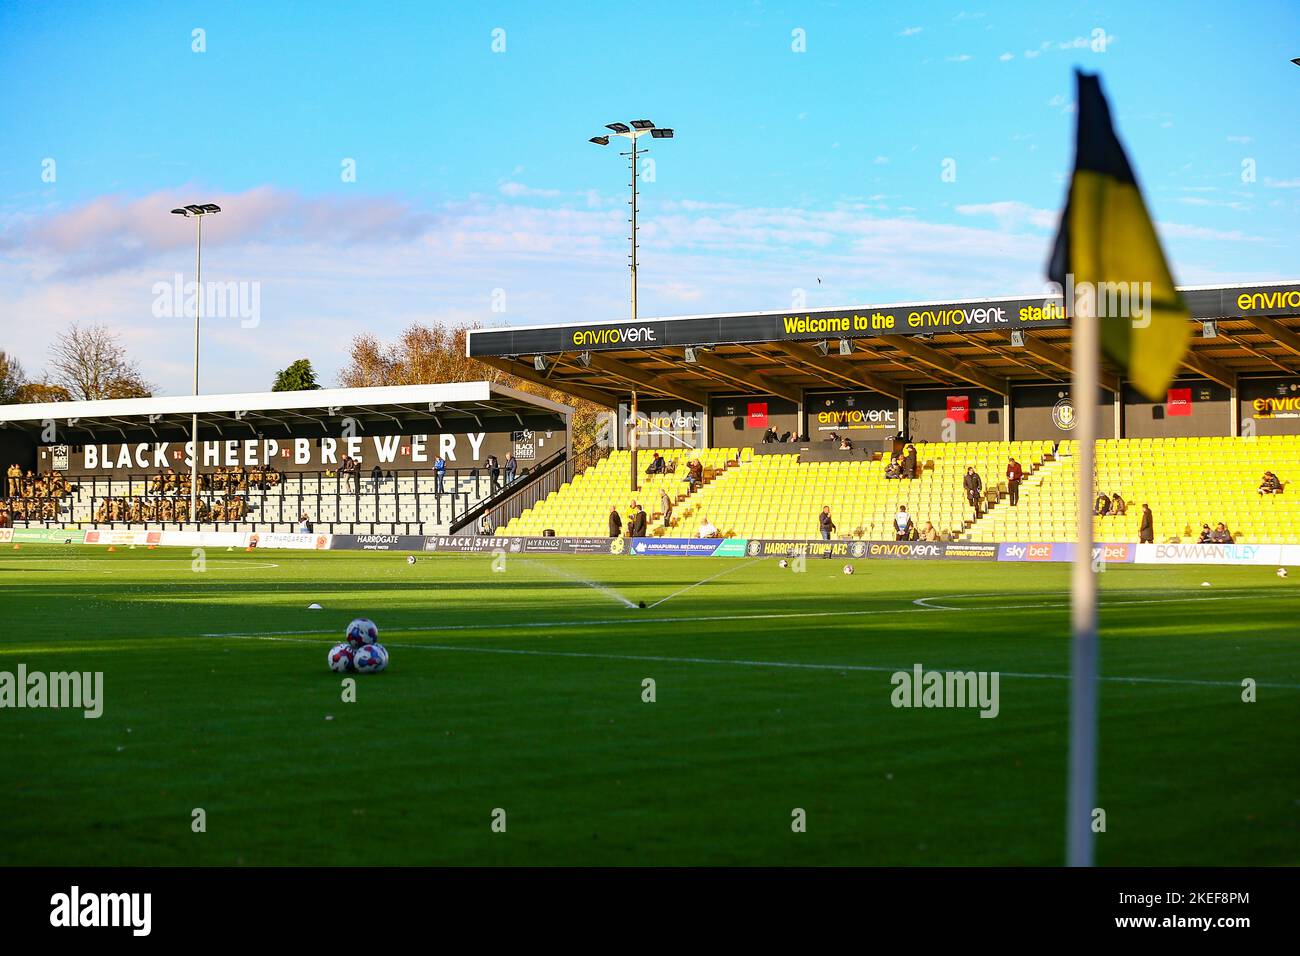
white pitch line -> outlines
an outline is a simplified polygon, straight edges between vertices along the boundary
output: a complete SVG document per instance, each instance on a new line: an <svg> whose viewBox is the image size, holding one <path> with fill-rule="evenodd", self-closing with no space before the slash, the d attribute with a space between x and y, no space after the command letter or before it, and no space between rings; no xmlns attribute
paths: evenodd
<svg viewBox="0 0 1300 956"><path fill-rule="evenodd" d="M387 643L386 647L415 650L528 656L697 665L883 673L912 672L912 666L896 666L705 658L656 655L624 655L608 653L507 648L494 648L431 644ZM1097 679L1105 682L1139 684L1158 684L1241 688L1240 682L1157 677L1102 676ZM999 671L1000 676L1025 679L1070 681L1069 674ZM240 635L239 639L305 644L316 642L308 639L272 636ZM1257 682L1255 686L1273 689L1300 690L1300 684Z"/></svg>
<svg viewBox="0 0 1300 956"><path fill-rule="evenodd" d="M725 575L750 566L766 558L758 558L743 564L735 565L707 578L685 587L649 605L648 609L653 609L661 604L694 588L713 581Z"/></svg>
<svg viewBox="0 0 1300 956"><path fill-rule="evenodd" d="M626 625L724 622L760 620L859 617L897 614L951 612L996 612L1013 609L1032 609L1069 607L1069 602L1016 605L992 605L964 608L940 606L922 606L888 609L838 610L803 612L771 612L750 614L641 617L633 615L612 619L599 619L552 621L525 621L509 623L482 623L449 625L405 626L394 629L405 632L431 632L548 629L569 627L628 626ZM1187 598L1148 599L1129 601L1103 601L1102 607L1206 601L1240 600L1253 597L1255 590L1248 593ZM207 638L252 638L261 636L263 632L209 632L198 635ZM334 633L334 628L276 632L285 635L312 635Z"/></svg>

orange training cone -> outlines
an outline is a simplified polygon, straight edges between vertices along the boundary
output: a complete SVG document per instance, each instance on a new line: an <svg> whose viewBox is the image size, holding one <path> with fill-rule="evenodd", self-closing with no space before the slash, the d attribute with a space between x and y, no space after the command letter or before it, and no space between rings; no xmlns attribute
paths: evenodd
<svg viewBox="0 0 1300 956"><path fill-rule="evenodd" d="M107 550L109 551L107 552L115 552L117 547L113 546L109 546Z"/></svg>

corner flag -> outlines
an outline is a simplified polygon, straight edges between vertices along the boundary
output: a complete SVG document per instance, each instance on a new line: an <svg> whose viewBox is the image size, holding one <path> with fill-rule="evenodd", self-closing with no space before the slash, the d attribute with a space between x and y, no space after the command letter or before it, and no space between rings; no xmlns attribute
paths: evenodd
<svg viewBox="0 0 1300 956"><path fill-rule="evenodd" d="M1099 317L1101 349L1144 396L1153 401L1161 401L1180 364L1190 341L1190 312L1176 288L1130 164L1117 137L1098 77L1077 71L1077 122L1075 167L1064 212L1049 265L1048 277L1066 290L1065 306L1073 318L1076 309ZM1123 303L1117 315L1107 306Z"/></svg>

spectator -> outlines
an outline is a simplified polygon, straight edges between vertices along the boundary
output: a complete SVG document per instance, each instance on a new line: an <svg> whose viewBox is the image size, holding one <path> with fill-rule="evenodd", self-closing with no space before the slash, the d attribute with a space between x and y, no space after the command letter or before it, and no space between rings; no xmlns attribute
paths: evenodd
<svg viewBox="0 0 1300 956"><path fill-rule="evenodd" d="M843 436L840 440L839 446L840 450L853 450L853 444L851 440L848 436Z"/></svg>
<svg viewBox="0 0 1300 956"><path fill-rule="evenodd" d="M300 523L298 528L298 532L304 534L309 534L313 532L313 525L307 513L303 512L300 516Z"/></svg>
<svg viewBox="0 0 1300 956"><path fill-rule="evenodd" d="M446 461L440 453L434 460L433 467L435 482L435 494L440 495L444 493L444 484L446 465Z"/></svg>
<svg viewBox="0 0 1300 956"><path fill-rule="evenodd" d="M515 480L518 468L518 463L512 452L508 452L504 465L505 481L507 485Z"/></svg>
<svg viewBox="0 0 1300 956"><path fill-rule="evenodd" d="M963 482L963 487L966 493L967 501L973 510L975 521L980 517L983 492L982 480L972 465L967 467Z"/></svg>
<svg viewBox="0 0 1300 956"><path fill-rule="evenodd" d="M632 537L643 537L647 536L648 522L647 514L641 506L634 504L631 516L631 529L630 533Z"/></svg>
<svg viewBox="0 0 1300 956"><path fill-rule="evenodd" d="M622 528L622 519L617 510L617 506L611 505L608 522L609 538L617 538L621 536Z"/></svg>
<svg viewBox="0 0 1300 956"><path fill-rule="evenodd" d="M660 487L660 505L664 528L668 527L672 517L672 501L665 487Z"/></svg>
<svg viewBox="0 0 1300 956"><path fill-rule="evenodd" d="M819 529L822 539L829 541L832 535L837 529L831 515L829 506L823 506L819 518Z"/></svg>
<svg viewBox="0 0 1300 956"><path fill-rule="evenodd" d="M719 534L717 527L712 524L706 516L702 516L702 520L700 525L698 534L699 538L708 538L717 537Z"/></svg>
<svg viewBox="0 0 1300 956"><path fill-rule="evenodd" d="M1272 494L1280 494L1283 490L1283 484L1272 471L1265 471L1258 490L1259 495Z"/></svg>
<svg viewBox="0 0 1300 956"><path fill-rule="evenodd" d="M920 534L921 540L928 542L936 542L941 540L939 533L934 527L932 523L928 521Z"/></svg>
<svg viewBox="0 0 1300 956"><path fill-rule="evenodd" d="M1006 471L1009 505L1014 507L1018 504L1019 496L1019 486L1023 476L1023 470L1020 464L1014 457L1009 457Z"/></svg>
<svg viewBox="0 0 1300 956"><path fill-rule="evenodd" d="M1198 539L1197 543L1202 544L1211 543L1213 533L1212 530L1208 524L1203 524Z"/></svg>
<svg viewBox="0 0 1300 956"><path fill-rule="evenodd" d="M1211 543L1222 544L1230 544L1234 543L1233 537L1224 522L1218 522L1210 538Z"/></svg>
<svg viewBox="0 0 1300 956"><path fill-rule="evenodd" d="M900 504L899 509L894 517L893 521L896 533L896 540L907 540L915 529L911 516L907 512L905 505Z"/></svg>
<svg viewBox="0 0 1300 956"><path fill-rule="evenodd" d="M918 455L917 450L913 444L908 444L905 449L902 465L902 469L903 477L909 479L915 479L917 475Z"/></svg>
<svg viewBox="0 0 1300 956"><path fill-rule="evenodd" d="M1111 509L1111 499L1103 492L1096 498L1094 509L1094 515L1099 516L1105 516L1109 514Z"/></svg>
<svg viewBox="0 0 1300 956"><path fill-rule="evenodd" d="M379 491L380 485L383 479L383 470L377 462L371 471L371 478L373 489L376 493Z"/></svg>
<svg viewBox="0 0 1300 956"><path fill-rule="evenodd" d="M660 456L658 452L655 452L649 465L646 470L646 475L652 475L663 474L665 471L665 464L664 459Z"/></svg>
<svg viewBox="0 0 1300 956"><path fill-rule="evenodd" d="M1140 543L1154 543L1154 528L1153 515L1148 504L1144 503L1142 506L1142 513L1139 531L1139 539Z"/></svg>
<svg viewBox="0 0 1300 956"><path fill-rule="evenodd" d="M21 489L23 473L21 467L16 463L11 465L7 471L8 485L8 497L19 497L21 494Z"/></svg>
<svg viewBox="0 0 1300 956"><path fill-rule="evenodd" d="M901 479L903 474L903 460L901 455L892 455L889 463L886 467L885 474L885 479Z"/></svg>
<svg viewBox="0 0 1300 956"><path fill-rule="evenodd" d="M490 488L494 494L498 489L500 474L500 466L498 460L495 455L489 455L486 463L488 468L490 480Z"/></svg>
<svg viewBox="0 0 1300 956"><path fill-rule="evenodd" d="M779 437L774 427L769 426L765 432L762 441L764 443L776 443Z"/></svg>
<svg viewBox="0 0 1300 956"><path fill-rule="evenodd" d="M1127 504L1120 493L1116 492L1111 497L1111 513L1116 516L1125 516L1127 509Z"/></svg>

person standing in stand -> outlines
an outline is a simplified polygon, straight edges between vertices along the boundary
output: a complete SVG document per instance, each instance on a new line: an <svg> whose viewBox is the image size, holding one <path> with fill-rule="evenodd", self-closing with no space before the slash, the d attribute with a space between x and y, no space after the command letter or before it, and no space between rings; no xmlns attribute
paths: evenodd
<svg viewBox="0 0 1300 956"><path fill-rule="evenodd" d="M1023 476L1023 470L1020 463L1012 456L1008 461L1006 472L1009 505L1017 506L1019 497L1019 486Z"/></svg>

